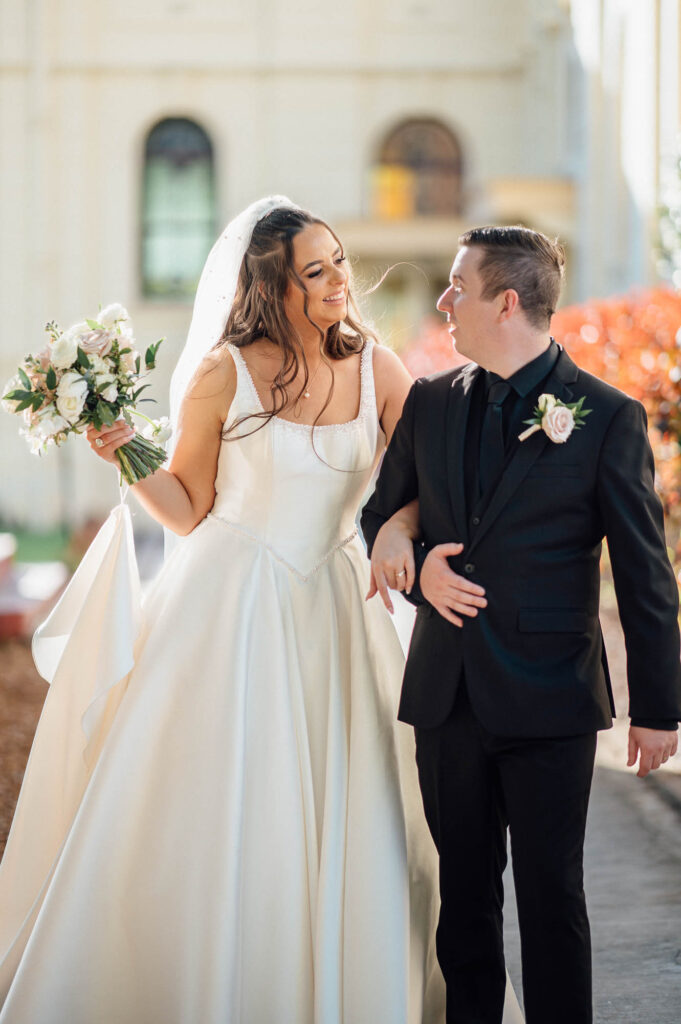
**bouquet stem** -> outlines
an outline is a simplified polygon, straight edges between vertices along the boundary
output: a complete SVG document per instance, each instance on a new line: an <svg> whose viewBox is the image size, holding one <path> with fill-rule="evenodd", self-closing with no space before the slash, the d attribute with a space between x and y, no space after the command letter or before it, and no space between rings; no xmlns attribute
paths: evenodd
<svg viewBox="0 0 681 1024"><path fill-rule="evenodd" d="M155 472L167 460L167 455L163 448L136 434L132 440L117 449L116 453L121 469L121 476L129 484L134 484Z"/></svg>

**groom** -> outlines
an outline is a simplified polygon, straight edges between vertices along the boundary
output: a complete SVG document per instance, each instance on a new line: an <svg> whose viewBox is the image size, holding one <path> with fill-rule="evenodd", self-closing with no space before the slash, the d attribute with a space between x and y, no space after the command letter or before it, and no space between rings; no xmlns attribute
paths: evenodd
<svg viewBox="0 0 681 1024"><path fill-rule="evenodd" d="M361 522L370 552L380 529L400 508L419 498L419 532L398 525L399 516L385 530L404 530L414 541L415 581L409 596L418 609L405 672L399 718L415 726L418 769L426 817L440 856L441 911L437 937L438 958L447 984L447 1024L501 1024L505 984L502 930L502 875L506 862L506 831L510 830L522 950L523 986L527 1024L588 1024L592 1021L590 936L583 889L583 842L598 730L611 727L614 708L599 620L599 564L603 537L607 540L627 652L631 723L629 759L642 776L675 753L681 708L681 683L677 585L666 554L661 507L653 487L653 463L642 405L581 370L548 334L563 276L563 251L542 234L518 227L486 227L463 234L447 288L438 301L459 352L475 362L414 383ZM389 586L401 588L406 566L382 566ZM540 397L547 416L524 440Z"/></svg>

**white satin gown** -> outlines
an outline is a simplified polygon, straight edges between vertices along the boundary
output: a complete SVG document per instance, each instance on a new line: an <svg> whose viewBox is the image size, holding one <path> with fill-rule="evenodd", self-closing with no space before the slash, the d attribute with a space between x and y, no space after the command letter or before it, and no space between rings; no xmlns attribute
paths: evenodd
<svg viewBox="0 0 681 1024"><path fill-rule="evenodd" d="M404 659L392 622L379 601L365 602L369 568L354 520L384 444L376 413L371 344L361 357L361 409L353 422L315 428L313 451L308 427L274 418L259 432L221 445L213 511L173 552L151 587L138 620L127 508L117 508L86 557L70 596L39 638L35 653L51 684L32 751L0 876L0 1024L442 1024L445 991L433 951L438 906L436 857L422 814L410 730L394 720ZM262 408L240 352L232 348L239 380L230 418Z"/></svg>

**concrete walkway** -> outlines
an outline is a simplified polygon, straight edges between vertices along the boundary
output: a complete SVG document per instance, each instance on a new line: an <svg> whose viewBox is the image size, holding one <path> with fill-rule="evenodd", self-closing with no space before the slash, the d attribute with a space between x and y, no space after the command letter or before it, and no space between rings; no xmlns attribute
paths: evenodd
<svg viewBox="0 0 681 1024"><path fill-rule="evenodd" d="M590 809L585 861L586 889L591 922L594 957L594 984L595 1024L681 1024L681 816L671 807L655 785L625 772L597 767ZM512 880L509 869L506 878L506 944L508 969L517 992L521 994L520 953Z"/></svg>

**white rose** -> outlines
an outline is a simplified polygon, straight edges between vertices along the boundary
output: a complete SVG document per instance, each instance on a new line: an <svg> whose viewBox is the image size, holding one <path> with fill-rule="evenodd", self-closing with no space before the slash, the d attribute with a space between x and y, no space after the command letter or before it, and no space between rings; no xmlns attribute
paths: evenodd
<svg viewBox="0 0 681 1024"><path fill-rule="evenodd" d="M568 440L574 428L575 424L574 415L572 410L564 406L555 405L543 414L542 421L542 427L550 440L556 443L563 443Z"/></svg>
<svg viewBox="0 0 681 1024"><path fill-rule="evenodd" d="M538 399L538 407L541 412L545 413L553 409L556 405L556 399L554 395L550 394L541 394Z"/></svg>
<svg viewBox="0 0 681 1024"><path fill-rule="evenodd" d="M119 303L113 303L104 308L99 314L96 321L105 327L113 327L117 321L129 320L129 315L126 309Z"/></svg>
<svg viewBox="0 0 681 1024"><path fill-rule="evenodd" d="M161 417L160 419L149 424L143 432L143 436L147 439L156 443L161 444L165 443L172 435L172 428L168 417Z"/></svg>
<svg viewBox="0 0 681 1024"><path fill-rule="evenodd" d="M64 332L64 336L76 342L80 347L82 338L90 333L89 325L84 321L72 325Z"/></svg>
<svg viewBox="0 0 681 1024"><path fill-rule="evenodd" d="M110 366L109 362L96 353L89 355L90 368L96 375L108 375L109 379L113 380L113 377L110 373Z"/></svg>
<svg viewBox="0 0 681 1024"><path fill-rule="evenodd" d="M69 424L66 419L57 412L54 407L50 406L38 415L38 417L33 427L34 432L41 438L46 439L63 432L69 430Z"/></svg>
<svg viewBox="0 0 681 1024"><path fill-rule="evenodd" d="M55 368L60 369L67 369L73 365L77 357L77 350L79 342L78 335L66 332L57 338L51 346L49 355L51 361Z"/></svg>
<svg viewBox="0 0 681 1024"><path fill-rule="evenodd" d="M100 392L100 397L105 401L110 403L115 402L118 396L118 389L115 383L110 383L105 389Z"/></svg>
<svg viewBox="0 0 681 1024"><path fill-rule="evenodd" d="M87 381L78 373L74 371L69 371L62 376L56 391L56 404L59 412L69 424L75 424L80 418L88 392Z"/></svg>

